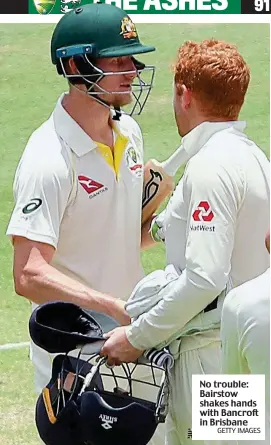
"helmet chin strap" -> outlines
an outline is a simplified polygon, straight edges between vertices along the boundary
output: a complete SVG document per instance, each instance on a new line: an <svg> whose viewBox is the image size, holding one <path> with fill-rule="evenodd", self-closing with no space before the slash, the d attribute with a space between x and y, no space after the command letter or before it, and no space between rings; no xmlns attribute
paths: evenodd
<svg viewBox="0 0 271 445"><path fill-rule="evenodd" d="M116 121L119 121L122 114L121 110L119 106L113 106L114 111L115 113L112 119ZM102 105L106 106L107 108L112 109L112 105L111 105L106 101L93 95L94 96L90 96L95 100Z"/></svg>
<svg viewBox="0 0 271 445"><path fill-rule="evenodd" d="M115 107L114 105L113 108L113 109L115 113L112 118L112 120L117 121L119 121L122 114L122 113L119 106ZM112 109L110 104L104 100L95 96L90 96L99 103L105 106L110 109Z"/></svg>
<svg viewBox="0 0 271 445"><path fill-rule="evenodd" d="M121 114L120 107L114 107L115 114L114 115L112 119L116 121L119 121L122 113Z"/></svg>

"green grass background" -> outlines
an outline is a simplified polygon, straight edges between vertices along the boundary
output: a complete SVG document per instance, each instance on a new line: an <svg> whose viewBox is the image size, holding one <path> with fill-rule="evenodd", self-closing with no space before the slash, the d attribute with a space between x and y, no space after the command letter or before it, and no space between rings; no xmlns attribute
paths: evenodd
<svg viewBox="0 0 271 445"><path fill-rule="evenodd" d="M66 82L55 73L54 67L50 65L49 42L54 25L38 24L1 24L0 29L0 64L1 68L0 95L1 108L0 113L1 128L0 135L0 318L0 344L28 341L28 333L27 324L30 311L29 303L21 297L15 295L12 280L12 250L5 233L10 213L13 207L12 184L15 168L29 136L50 114L58 97L66 88ZM250 66L252 79L241 117L248 122L247 133L267 154L269 146L269 24L175 24L143 25L137 26L142 42L156 45L157 51L144 57L145 61L157 67L154 89L143 114L137 118L142 128L145 142L145 159L153 157L163 161L179 144L180 140L175 127L172 106L172 79L171 66L175 59L177 49L184 40L199 40L212 37L235 43ZM33 413L35 398L32 382L33 378L32 368L28 358L28 349L0 351L0 445L34 445L39 443L33 422ZM164 266L163 246L158 246L142 254L146 273ZM181 175L181 170L176 175L177 180Z"/></svg>

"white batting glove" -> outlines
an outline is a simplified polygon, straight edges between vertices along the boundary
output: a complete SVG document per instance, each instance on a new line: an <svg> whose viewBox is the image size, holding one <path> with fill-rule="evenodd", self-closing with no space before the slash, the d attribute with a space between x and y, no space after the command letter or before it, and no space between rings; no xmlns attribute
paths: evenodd
<svg viewBox="0 0 271 445"><path fill-rule="evenodd" d="M152 238L155 242L163 242L165 241L165 237L163 224L164 222L165 210L162 212L153 219L151 225L150 229L150 233Z"/></svg>

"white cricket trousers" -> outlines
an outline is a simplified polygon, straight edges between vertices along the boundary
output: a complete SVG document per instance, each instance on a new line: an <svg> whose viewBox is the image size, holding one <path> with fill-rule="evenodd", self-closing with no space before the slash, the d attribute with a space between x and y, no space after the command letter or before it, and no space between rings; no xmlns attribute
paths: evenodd
<svg viewBox="0 0 271 445"><path fill-rule="evenodd" d="M40 394L43 388L47 385L50 380L51 376L51 371L53 359L57 354L50 354L37 346L31 341L30 344L30 357L34 366L35 389L38 394ZM157 392L156 389L148 385L139 385L135 387L134 395L137 397L149 400L155 400ZM165 424L159 424L156 430L154 435L148 445L165 445ZM152 381L151 375L140 376L141 379L145 381ZM81 355L81 359L85 359L85 357Z"/></svg>
<svg viewBox="0 0 271 445"><path fill-rule="evenodd" d="M184 338L179 343L179 351L170 375L170 407L166 422L166 445L216 445L237 444L237 441L222 441L192 440L193 433L192 428L192 374L221 374L221 344L219 338L219 331L212 333L208 345L208 337L204 339L202 335ZM172 350L173 355L176 356L176 350ZM198 341L198 348L194 347ZM177 347L177 341L173 347Z"/></svg>

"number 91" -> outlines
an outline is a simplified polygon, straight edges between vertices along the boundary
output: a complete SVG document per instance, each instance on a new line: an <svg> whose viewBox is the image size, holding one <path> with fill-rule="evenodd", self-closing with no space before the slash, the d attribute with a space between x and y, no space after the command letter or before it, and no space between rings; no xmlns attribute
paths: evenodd
<svg viewBox="0 0 271 445"><path fill-rule="evenodd" d="M266 12L267 11L271 10L269 8L269 0L254 0L255 11L257 12L261 12L265 8Z"/></svg>

